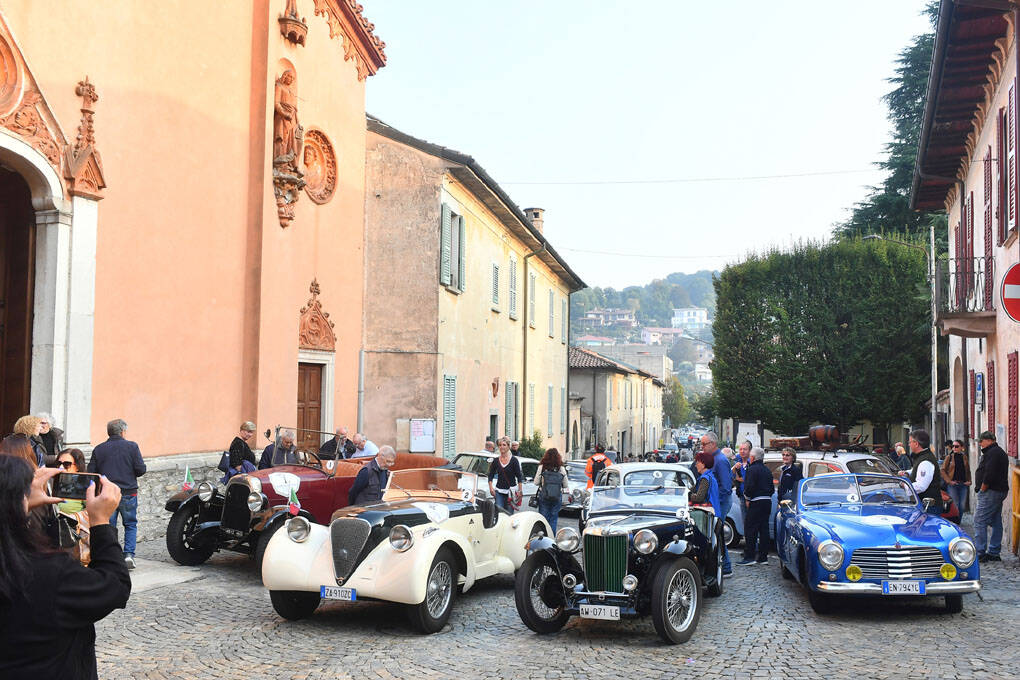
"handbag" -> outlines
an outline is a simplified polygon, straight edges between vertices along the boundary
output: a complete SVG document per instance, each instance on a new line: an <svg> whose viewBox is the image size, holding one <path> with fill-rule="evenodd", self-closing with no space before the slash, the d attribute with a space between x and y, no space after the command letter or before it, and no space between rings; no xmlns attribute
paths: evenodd
<svg viewBox="0 0 1020 680"><path fill-rule="evenodd" d="M224 451L217 467L221 472L226 473L228 472L229 468L230 455L229 451Z"/></svg>
<svg viewBox="0 0 1020 680"><path fill-rule="evenodd" d="M530 497L528 505L533 508L537 508L539 504L537 494L535 494Z"/></svg>

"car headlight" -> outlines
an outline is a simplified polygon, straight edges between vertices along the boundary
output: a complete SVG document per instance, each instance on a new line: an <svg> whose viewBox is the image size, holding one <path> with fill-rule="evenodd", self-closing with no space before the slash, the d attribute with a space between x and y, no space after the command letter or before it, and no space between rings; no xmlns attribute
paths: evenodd
<svg viewBox="0 0 1020 680"><path fill-rule="evenodd" d="M265 500L265 498L261 493L253 492L247 496L247 506L251 512L257 512L263 508Z"/></svg>
<svg viewBox="0 0 1020 680"><path fill-rule="evenodd" d="M211 483L204 481L197 486L197 494L201 502L207 502L211 500L215 492L215 490Z"/></svg>
<svg viewBox="0 0 1020 680"><path fill-rule="evenodd" d="M648 554L655 550L658 544L658 539L654 532L648 529L642 529L635 534L633 542L635 550L642 554Z"/></svg>
<svg viewBox="0 0 1020 680"><path fill-rule="evenodd" d="M821 543L817 550L819 561L824 568L830 571L837 570L842 563L844 558L843 547L831 540L826 540Z"/></svg>
<svg viewBox="0 0 1020 680"><path fill-rule="evenodd" d="M248 476L246 480L249 486L253 492L258 493L262 493L262 483L260 479L256 477Z"/></svg>
<svg viewBox="0 0 1020 680"><path fill-rule="evenodd" d="M584 497L584 493L582 489L576 488L570 492L570 499L572 503L580 503Z"/></svg>
<svg viewBox="0 0 1020 680"><path fill-rule="evenodd" d="M556 535L556 542L558 547L562 550L569 552L575 551L580 546L580 537L577 531L571 527L564 527L559 529Z"/></svg>
<svg viewBox="0 0 1020 680"><path fill-rule="evenodd" d="M967 568L974 562L976 555L976 549L974 543L969 539L965 537L957 537L950 542L949 547L949 554L952 560L961 568Z"/></svg>
<svg viewBox="0 0 1020 680"><path fill-rule="evenodd" d="M392 548L399 552L403 552L407 550L412 546L414 541L412 532L406 525L396 525L391 530L389 536L389 541Z"/></svg>
<svg viewBox="0 0 1020 680"><path fill-rule="evenodd" d="M299 543L305 541L308 537L310 533L310 523L305 517L297 516L288 520L286 527L289 538L295 542Z"/></svg>

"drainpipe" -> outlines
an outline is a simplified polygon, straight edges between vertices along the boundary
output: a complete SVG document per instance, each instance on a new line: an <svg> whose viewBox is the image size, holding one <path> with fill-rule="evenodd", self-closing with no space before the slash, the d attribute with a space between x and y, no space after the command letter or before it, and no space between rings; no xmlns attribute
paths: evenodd
<svg viewBox="0 0 1020 680"><path fill-rule="evenodd" d="M363 411L364 389L364 373L365 351L363 348L359 353L358 391L357 394L357 423L356 432L363 432Z"/></svg>
<svg viewBox="0 0 1020 680"><path fill-rule="evenodd" d="M524 389L521 401L522 405L522 422L525 422L528 411L527 399L528 391L528 345L529 331L531 322L530 315L530 278L528 268L528 259L547 251L547 244L543 242L541 248L526 255L523 259L524 292L523 309L523 383ZM522 439L531 437L533 433L527 432L522 426Z"/></svg>

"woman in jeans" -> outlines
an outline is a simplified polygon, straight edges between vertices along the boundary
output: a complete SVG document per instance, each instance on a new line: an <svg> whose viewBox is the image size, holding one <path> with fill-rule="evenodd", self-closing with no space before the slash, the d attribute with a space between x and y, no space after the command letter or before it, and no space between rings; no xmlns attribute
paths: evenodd
<svg viewBox="0 0 1020 680"><path fill-rule="evenodd" d="M538 511L548 520L554 536L557 528L558 514L562 506L562 497L566 487L567 473L561 457L556 448L549 448L541 460L535 478L535 482L537 486Z"/></svg>
<svg viewBox="0 0 1020 680"><path fill-rule="evenodd" d="M962 521L964 502L967 497L971 480L968 458L963 441L955 438L952 442L952 452L944 459L941 470L942 476L946 484L946 490L958 508L960 521Z"/></svg>
<svg viewBox="0 0 1020 680"><path fill-rule="evenodd" d="M497 440L499 455L490 465L488 473L489 490L495 501L497 507L504 509L513 514L515 504L510 502L510 494L515 493L514 486L516 485L516 498L520 499L523 494L523 472L518 458L510 453L510 439L504 436ZM495 488L493 483L495 479Z"/></svg>

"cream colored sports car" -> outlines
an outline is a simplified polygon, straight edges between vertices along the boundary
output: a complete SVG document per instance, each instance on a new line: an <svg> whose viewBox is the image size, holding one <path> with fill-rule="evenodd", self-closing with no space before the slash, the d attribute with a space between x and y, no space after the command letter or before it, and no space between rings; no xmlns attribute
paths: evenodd
<svg viewBox="0 0 1020 680"><path fill-rule="evenodd" d="M527 544L533 536L552 534L544 517L530 510L511 515L496 507L491 499L476 497L478 478L472 473L436 468L393 471L381 502L370 506L351 506L335 511L328 526L314 524L299 515L287 521L286 530L277 532L267 546L262 568L263 584L269 589L274 609L283 617L296 620L311 615L323 600L357 601L380 600L407 604L411 622L427 634L441 630L448 620L458 591L465 592L478 580L496 574L513 574L527 557Z"/></svg>

